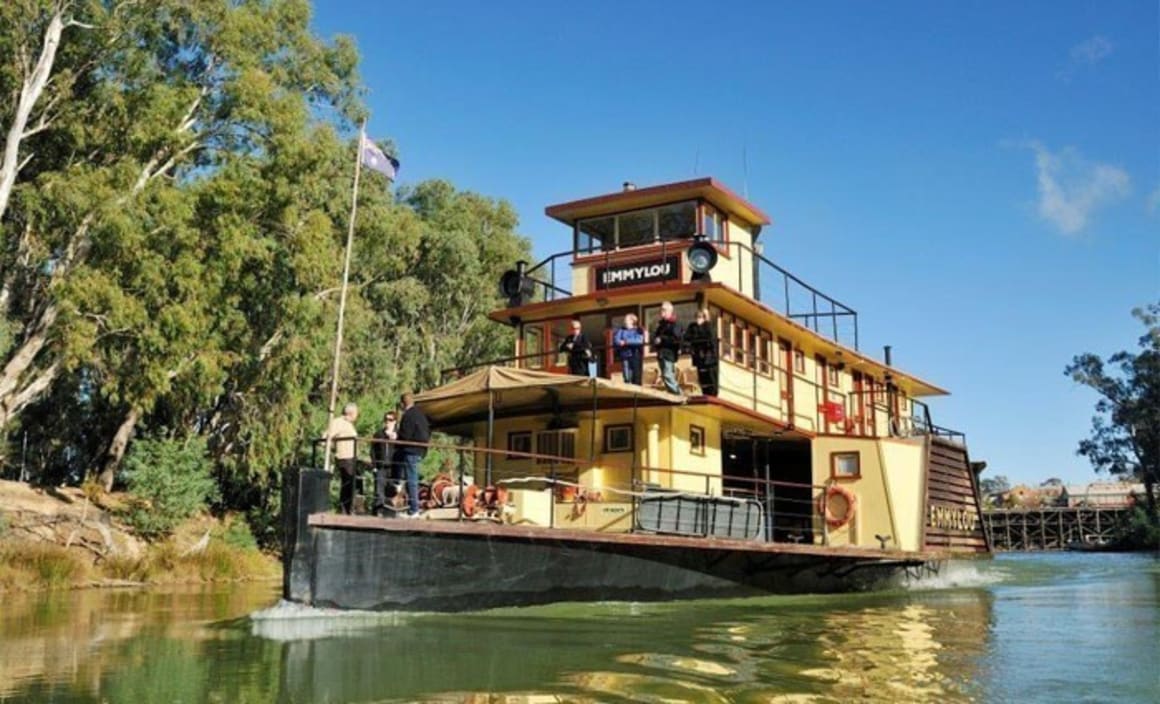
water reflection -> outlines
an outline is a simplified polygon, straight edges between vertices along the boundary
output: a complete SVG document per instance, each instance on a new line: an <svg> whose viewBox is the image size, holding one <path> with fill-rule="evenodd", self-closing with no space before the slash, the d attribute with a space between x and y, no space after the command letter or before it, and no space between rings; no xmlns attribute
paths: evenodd
<svg viewBox="0 0 1160 704"><path fill-rule="evenodd" d="M352 614L281 605L242 618L271 596L269 591L235 590L231 592L137 593L81 592L17 604L4 614L0 699L129 702L154 701L306 702L359 701L496 701L527 702L552 701L835 701L885 695L892 700L967 700L975 658L987 638L991 597L980 590L921 596L906 594L820 598L780 598L653 605L623 604L567 605L453 615Z"/></svg>
<svg viewBox="0 0 1160 704"><path fill-rule="evenodd" d="M1160 629L1160 587L1151 565L1122 561L1109 569L1094 563L1061 562L1047 569L1045 559L997 564L995 572L1013 575L1002 584L921 592L655 604L566 605L451 615L335 613L279 604L271 588L191 592L78 592L9 602L0 617L0 701L113 702L556 702L715 702L976 701L1020 700L1028 692L1054 691L1060 701L1125 694L1127 702L1158 684L1152 662ZM1076 640L1092 643L1114 675L1078 668ZM1099 636L1114 624L1115 638Z"/></svg>

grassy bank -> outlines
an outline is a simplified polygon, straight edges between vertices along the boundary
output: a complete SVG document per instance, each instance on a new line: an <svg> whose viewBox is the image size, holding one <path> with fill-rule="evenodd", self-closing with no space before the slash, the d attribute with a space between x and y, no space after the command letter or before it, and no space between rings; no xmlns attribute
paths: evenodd
<svg viewBox="0 0 1160 704"><path fill-rule="evenodd" d="M142 555L135 557L123 555L89 559L80 551L51 543L12 540L0 542L0 592L119 585L132 583L153 585L227 581L276 579L281 575L278 559L253 549L233 547L220 542L212 542L203 549L191 552L180 548L172 542L149 545Z"/></svg>

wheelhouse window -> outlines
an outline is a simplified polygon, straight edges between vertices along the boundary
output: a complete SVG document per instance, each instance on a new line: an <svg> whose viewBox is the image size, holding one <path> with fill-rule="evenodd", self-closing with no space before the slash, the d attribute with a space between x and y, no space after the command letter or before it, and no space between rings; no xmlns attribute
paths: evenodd
<svg viewBox="0 0 1160 704"><path fill-rule="evenodd" d="M709 241L718 242L725 242L725 219L720 211L710 205L706 204L702 206L701 226L701 232Z"/></svg>
<svg viewBox="0 0 1160 704"><path fill-rule="evenodd" d="M575 227L575 254L580 255L650 244L661 240L684 239L691 238L697 231L697 207L694 201L683 202L611 215L579 220Z"/></svg>

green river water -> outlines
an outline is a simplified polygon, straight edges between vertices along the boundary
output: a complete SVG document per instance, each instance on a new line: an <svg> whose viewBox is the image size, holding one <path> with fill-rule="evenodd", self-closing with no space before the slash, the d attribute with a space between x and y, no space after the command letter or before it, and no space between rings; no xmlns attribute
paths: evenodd
<svg viewBox="0 0 1160 704"><path fill-rule="evenodd" d="M932 587L884 593L645 604L626 603L572 604L449 615L348 613L313 610L280 603L275 585L172 591L90 590L5 598L0 616L0 702L691 702L1160 702L1160 561L1149 555L1061 553L1011 555L947 568Z"/></svg>

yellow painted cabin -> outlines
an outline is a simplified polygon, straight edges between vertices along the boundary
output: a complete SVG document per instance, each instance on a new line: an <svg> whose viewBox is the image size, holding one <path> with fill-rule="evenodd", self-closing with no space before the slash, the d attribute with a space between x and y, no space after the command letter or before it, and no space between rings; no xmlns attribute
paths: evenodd
<svg viewBox="0 0 1160 704"><path fill-rule="evenodd" d="M554 404L506 408L500 391L491 399L491 419L460 409L432 419L446 429L507 453L477 460L476 482L542 477L577 483L589 501L578 507L575 495L513 480L516 522L601 531L632 531L634 501L645 492L671 490L688 494L758 499L764 507L765 540L905 551L985 552L989 547L978 518L977 482L962 436L934 425L923 399L948 392L858 350L857 312L799 280L762 254L762 239L770 217L714 179L702 178L646 188L633 188L551 206L545 212L570 230L572 247L531 267L521 262L509 278L509 306L491 313L492 320L515 327L518 341L512 358L494 363L535 374L569 375L565 356L557 351L573 317L599 351L591 401L573 389L553 396ZM673 302L679 321L686 326L699 308L708 309L719 347L718 394L703 396L687 353L678 362L683 400L660 393L656 356L646 351L643 396L630 396L611 348L611 335L629 311L638 314L645 330L653 330L662 301ZM687 250L708 244L718 259L706 275L693 272Z"/></svg>

